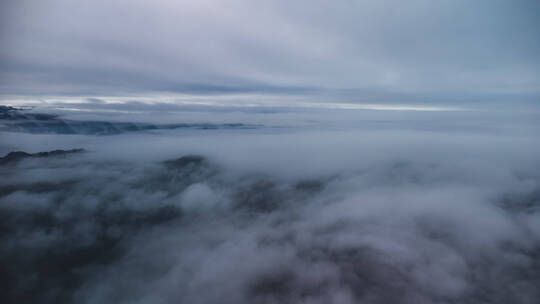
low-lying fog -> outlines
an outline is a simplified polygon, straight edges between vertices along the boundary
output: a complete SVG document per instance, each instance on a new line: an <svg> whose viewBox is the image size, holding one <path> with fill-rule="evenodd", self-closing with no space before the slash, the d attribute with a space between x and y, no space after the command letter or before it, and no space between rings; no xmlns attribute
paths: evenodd
<svg viewBox="0 0 540 304"><path fill-rule="evenodd" d="M157 124L149 129L123 131L112 134L60 134L31 115L32 131L5 129L0 135L0 151L4 157L0 165L0 300L4 303L368 303L536 303L540 297L540 122L538 114L476 111L376 111L368 110L252 108L220 109L208 107L164 109L155 106L136 111L111 112L88 109L73 111L34 108L21 113L55 113L54 124L78 121L136 122ZM210 128L194 126L168 129L159 126L172 123L211 124ZM241 124L249 127L225 127L221 124ZM17 123L4 117L2 125ZM58 150L81 150L35 154ZM9 155L13 150L29 153Z"/></svg>

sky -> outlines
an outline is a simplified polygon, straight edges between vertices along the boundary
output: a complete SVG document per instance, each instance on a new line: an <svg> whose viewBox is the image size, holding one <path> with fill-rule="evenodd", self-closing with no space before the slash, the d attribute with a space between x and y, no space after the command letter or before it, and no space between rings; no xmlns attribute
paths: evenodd
<svg viewBox="0 0 540 304"><path fill-rule="evenodd" d="M53 0L49 1L5 0L0 3L0 94L3 100L15 96L30 96L36 98L51 96L146 96L255 94L274 96L300 96L318 101L378 104L422 104L455 106L493 104L534 104L540 98L540 2L534 0L504 1L429 1L425 0L401 1L249 1L245 0L151 1L144 0L86 1Z"/></svg>

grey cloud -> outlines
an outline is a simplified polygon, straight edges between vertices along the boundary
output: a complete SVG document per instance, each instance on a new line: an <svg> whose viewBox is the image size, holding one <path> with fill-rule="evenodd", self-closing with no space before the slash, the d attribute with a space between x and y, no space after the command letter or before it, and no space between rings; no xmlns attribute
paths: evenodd
<svg viewBox="0 0 540 304"><path fill-rule="evenodd" d="M80 303L323 303L534 303L539 296L539 189L537 121L491 113L423 113L310 111L302 113L281 112L269 114L276 123L291 115L294 120L318 120L318 124L247 130L219 130L215 132L175 130L110 136L52 135L2 132L2 151L10 147L33 152L51 147L69 149L82 146L87 152L55 157L26 158L11 166L0 166L1 188L10 190L0 192L2 292L3 302ZM254 113L228 113L239 117L254 117ZM211 111L209 115L216 117L229 114Z"/></svg>
<svg viewBox="0 0 540 304"><path fill-rule="evenodd" d="M148 92L178 92L203 93L264 92L274 94L309 94L350 99L356 101L399 102L410 101L430 103L516 101L535 102L539 95L539 63L540 45L538 20L534 14L539 9L537 1L441 1L384 2L350 1L341 3L272 1L255 4L248 1L196 1L149 3L145 1L87 1L77 4L61 0L44 3L25 1L3 1L0 63L3 94L42 95L70 94L74 95L133 94Z"/></svg>

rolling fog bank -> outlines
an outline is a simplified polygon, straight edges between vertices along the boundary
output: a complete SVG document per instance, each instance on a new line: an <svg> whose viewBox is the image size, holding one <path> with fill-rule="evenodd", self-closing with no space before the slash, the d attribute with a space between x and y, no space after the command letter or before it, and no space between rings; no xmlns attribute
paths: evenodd
<svg viewBox="0 0 540 304"><path fill-rule="evenodd" d="M27 129L4 129L0 135L0 176L0 272L1 300L5 303L431 303L535 303L540 297L540 162L539 115L533 112L449 111L434 112L261 108L179 108L172 111L153 108L151 116L145 115L148 108L119 112L90 109L86 111L42 110L59 121L139 124L176 124L257 126L253 128L156 128L107 133L32 132ZM39 108L24 111L34 121ZM15 119L4 118L3 125L17 123Z"/></svg>

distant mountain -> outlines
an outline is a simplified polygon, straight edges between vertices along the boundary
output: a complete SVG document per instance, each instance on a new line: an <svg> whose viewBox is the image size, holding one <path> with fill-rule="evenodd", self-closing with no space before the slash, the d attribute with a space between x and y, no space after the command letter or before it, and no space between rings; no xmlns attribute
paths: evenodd
<svg viewBox="0 0 540 304"><path fill-rule="evenodd" d="M61 156L69 154L86 152L84 149L73 149L69 150L55 150L47 152L29 153L22 151L16 151L8 153L5 157L0 157L0 165L8 164L17 162L23 159L30 158L43 158L57 156Z"/></svg>
<svg viewBox="0 0 540 304"><path fill-rule="evenodd" d="M113 135L128 132L132 132L150 130L157 130L186 128L195 129L229 129L233 128L248 129L262 127L259 125L253 125L238 123L215 124L207 123L190 123L158 124L131 122L88 121L61 119L58 115L35 113L28 113L24 110L6 106L0 106L0 131L36 133L73 134L96 135Z"/></svg>

